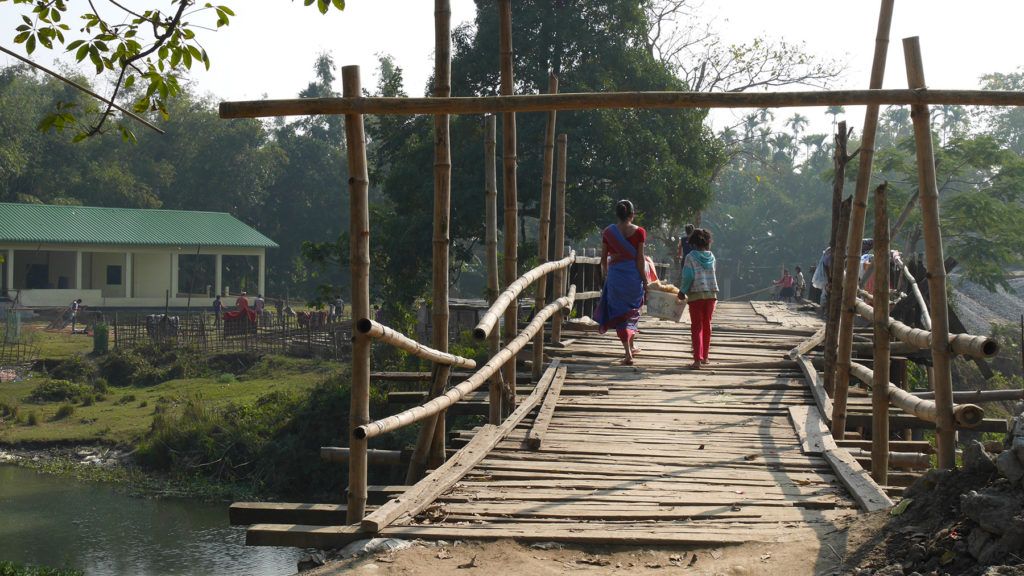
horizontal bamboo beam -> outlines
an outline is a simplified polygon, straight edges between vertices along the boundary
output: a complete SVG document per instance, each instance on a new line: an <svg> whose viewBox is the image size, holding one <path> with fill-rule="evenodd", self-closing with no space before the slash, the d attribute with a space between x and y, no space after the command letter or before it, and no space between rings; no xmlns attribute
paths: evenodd
<svg viewBox="0 0 1024 576"><path fill-rule="evenodd" d="M900 452L889 452L888 459L890 468L899 468L922 469L930 468L931 464L931 455L922 453ZM863 463L865 469L870 469L872 461L870 450L856 449L849 449L850 452L858 461Z"/></svg>
<svg viewBox="0 0 1024 576"><path fill-rule="evenodd" d="M358 439L371 438L401 428L446 409L483 384L508 361L514 357L532 338L554 312L566 306L571 306L575 296L574 284L567 295L551 303L537 313L532 321L507 345L494 356L480 369L464 381L441 395L424 404L412 408L395 415L355 428L353 433Z"/></svg>
<svg viewBox="0 0 1024 576"><path fill-rule="evenodd" d="M356 322L356 328L360 333L389 344L416 356L436 363L472 369L476 368L476 361L434 349L423 345L401 334L396 331L368 318L362 318Z"/></svg>
<svg viewBox="0 0 1024 576"><path fill-rule="evenodd" d="M964 391L953 391L953 397L955 402L988 402L1011 401L1024 399L1024 390L1018 389L1010 389L1008 390L986 390ZM913 395L924 399L934 399L934 392L914 392Z"/></svg>
<svg viewBox="0 0 1024 576"><path fill-rule="evenodd" d="M600 298L601 291L590 291L586 292L577 293L576 300L580 301Z"/></svg>
<svg viewBox="0 0 1024 576"><path fill-rule="evenodd" d="M577 256L575 262L576 264L597 265L601 264L600 257L596 256Z"/></svg>
<svg viewBox="0 0 1024 576"><path fill-rule="evenodd" d="M474 336L479 340L486 339L508 307L517 300L520 293L527 287L545 274L566 268L574 262L575 252L571 252L569 256L557 261L551 261L536 267L524 274L512 283L498 296L479 322L474 331Z"/></svg>
<svg viewBox="0 0 1024 576"><path fill-rule="evenodd" d="M960 333L962 334L949 334L949 343L950 351L954 353L979 358L989 358L994 357L998 354L999 348L998 342L991 338ZM932 332L908 326L889 317L887 328L890 334L901 341L915 345L922 349L930 349ZM855 303L856 311L860 316L873 322L873 307L858 299Z"/></svg>
<svg viewBox="0 0 1024 576"><path fill-rule="evenodd" d="M373 449L367 449L367 463L371 465L407 466L412 456L412 449L408 448L401 450ZM350 461L350 449L347 447L321 447L320 452L320 456L322 461L334 463L345 463Z"/></svg>
<svg viewBox="0 0 1024 576"><path fill-rule="evenodd" d="M628 92L541 94L474 97L420 98L355 97L349 98L315 98L221 102L220 118L251 118L277 116L396 114L481 114L611 109L748 108L769 108L844 105L955 105L1024 106L1024 92L1017 91L906 89L875 90L799 91L789 92Z"/></svg>
<svg viewBox="0 0 1024 576"><path fill-rule="evenodd" d="M896 384L889 383L888 394L890 403L907 413L915 416L925 421L935 423L937 416L937 411L935 401L920 398L899 388ZM984 420L984 410L979 406L971 404L954 405L953 411L955 423L960 428L973 428ZM851 363L851 375L867 385L871 385L873 381L873 372L862 364Z"/></svg>

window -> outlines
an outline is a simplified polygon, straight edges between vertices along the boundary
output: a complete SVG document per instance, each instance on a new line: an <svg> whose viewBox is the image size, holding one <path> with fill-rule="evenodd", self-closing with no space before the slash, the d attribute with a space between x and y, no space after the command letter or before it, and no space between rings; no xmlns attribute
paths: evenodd
<svg viewBox="0 0 1024 576"><path fill-rule="evenodd" d="M106 284L109 286L117 286L122 284L122 265L108 265L106 268Z"/></svg>

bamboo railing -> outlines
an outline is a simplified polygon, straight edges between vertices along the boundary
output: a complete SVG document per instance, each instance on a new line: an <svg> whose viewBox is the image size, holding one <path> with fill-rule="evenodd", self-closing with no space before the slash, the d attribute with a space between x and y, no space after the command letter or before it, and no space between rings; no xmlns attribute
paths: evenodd
<svg viewBox="0 0 1024 576"><path fill-rule="evenodd" d="M927 422L935 423L938 415L935 401L923 398L901 389L890 382L887 389L889 403L899 408L905 412ZM956 425L960 428L971 428L980 424L984 418L984 409L973 404L954 405L953 412ZM874 385L874 371L858 363L851 363L851 375L869 387Z"/></svg>
<svg viewBox="0 0 1024 576"><path fill-rule="evenodd" d="M470 369L476 369L476 361L425 346L412 339L407 337L392 329L368 318L364 318L356 321L356 328L360 333L389 344L416 356L435 363Z"/></svg>
<svg viewBox="0 0 1024 576"><path fill-rule="evenodd" d="M978 358L991 358L997 356L999 349L998 341L988 337L966 334L960 334L949 334L948 339L950 353L958 354ZM912 327L892 318L888 318L886 327L890 335L905 343L912 345L920 349L928 349L932 347L932 332L927 330ZM855 303L856 313L867 320L873 320L874 307L858 299Z"/></svg>
<svg viewBox="0 0 1024 576"><path fill-rule="evenodd" d="M496 325L499 319L506 311L512 303L516 302L523 290L535 282L542 276L557 270L566 268L576 260L575 252L571 252L569 256L560 260L545 263L533 269L514 281L502 292L480 320L474 330L474 335L479 341L487 338Z"/></svg>

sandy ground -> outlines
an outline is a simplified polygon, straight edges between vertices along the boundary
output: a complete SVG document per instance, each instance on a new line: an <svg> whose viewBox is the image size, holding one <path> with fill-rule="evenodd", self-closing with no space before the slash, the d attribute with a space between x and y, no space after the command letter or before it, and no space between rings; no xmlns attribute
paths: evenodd
<svg viewBox="0 0 1024 576"><path fill-rule="evenodd" d="M346 560L331 562L313 570L302 572L302 576L353 575L463 575L526 574L538 576L568 574L667 574L744 576L753 575L796 576L818 576L847 574L866 559L879 554L881 528L887 517L885 512L861 515L836 531L823 535L820 539L773 543L752 543L714 548L698 547L584 547L551 543L526 544L509 540L448 542L417 542L405 549L381 551Z"/></svg>

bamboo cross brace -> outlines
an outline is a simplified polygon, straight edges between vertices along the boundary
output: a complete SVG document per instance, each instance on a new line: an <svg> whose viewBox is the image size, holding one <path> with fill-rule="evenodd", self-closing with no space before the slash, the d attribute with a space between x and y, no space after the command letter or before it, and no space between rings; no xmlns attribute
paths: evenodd
<svg viewBox="0 0 1024 576"><path fill-rule="evenodd" d="M462 383L424 404L404 411L398 414L360 426L354 430L354 435L360 439L368 439L401 428L446 409L480 386L526 345L554 312L572 304L575 296L575 284L566 296L559 299L537 312L533 320L507 345L481 368Z"/></svg>
<svg viewBox="0 0 1024 576"><path fill-rule="evenodd" d="M385 342L416 356L436 363L471 369L477 368L476 361L431 348L403 335L392 329L368 318L364 318L357 321L356 326L359 332L369 337Z"/></svg>
<svg viewBox="0 0 1024 576"><path fill-rule="evenodd" d="M556 270L563 269L571 265L575 257L574 250L569 256L557 261L548 262L529 271L508 286L497 298L481 319L474 331L474 336L481 340L487 338L504 312L518 297L523 290L543 275Z"/></svg>
<svg viewBox="0 0 1024 576"><path fill-rule="evenodd" d="M937 417L937 413L935 401L921 398L901 389L890 381L888 389L889 400L892 405L927 422L935 423ZM960 428L972 428L981 423L984 418L984 409L973 404L954 405L953 412L956 425ZM851 374L866 385L871 386L873 378L873 371L859 363L851 363Z"/></svg>

